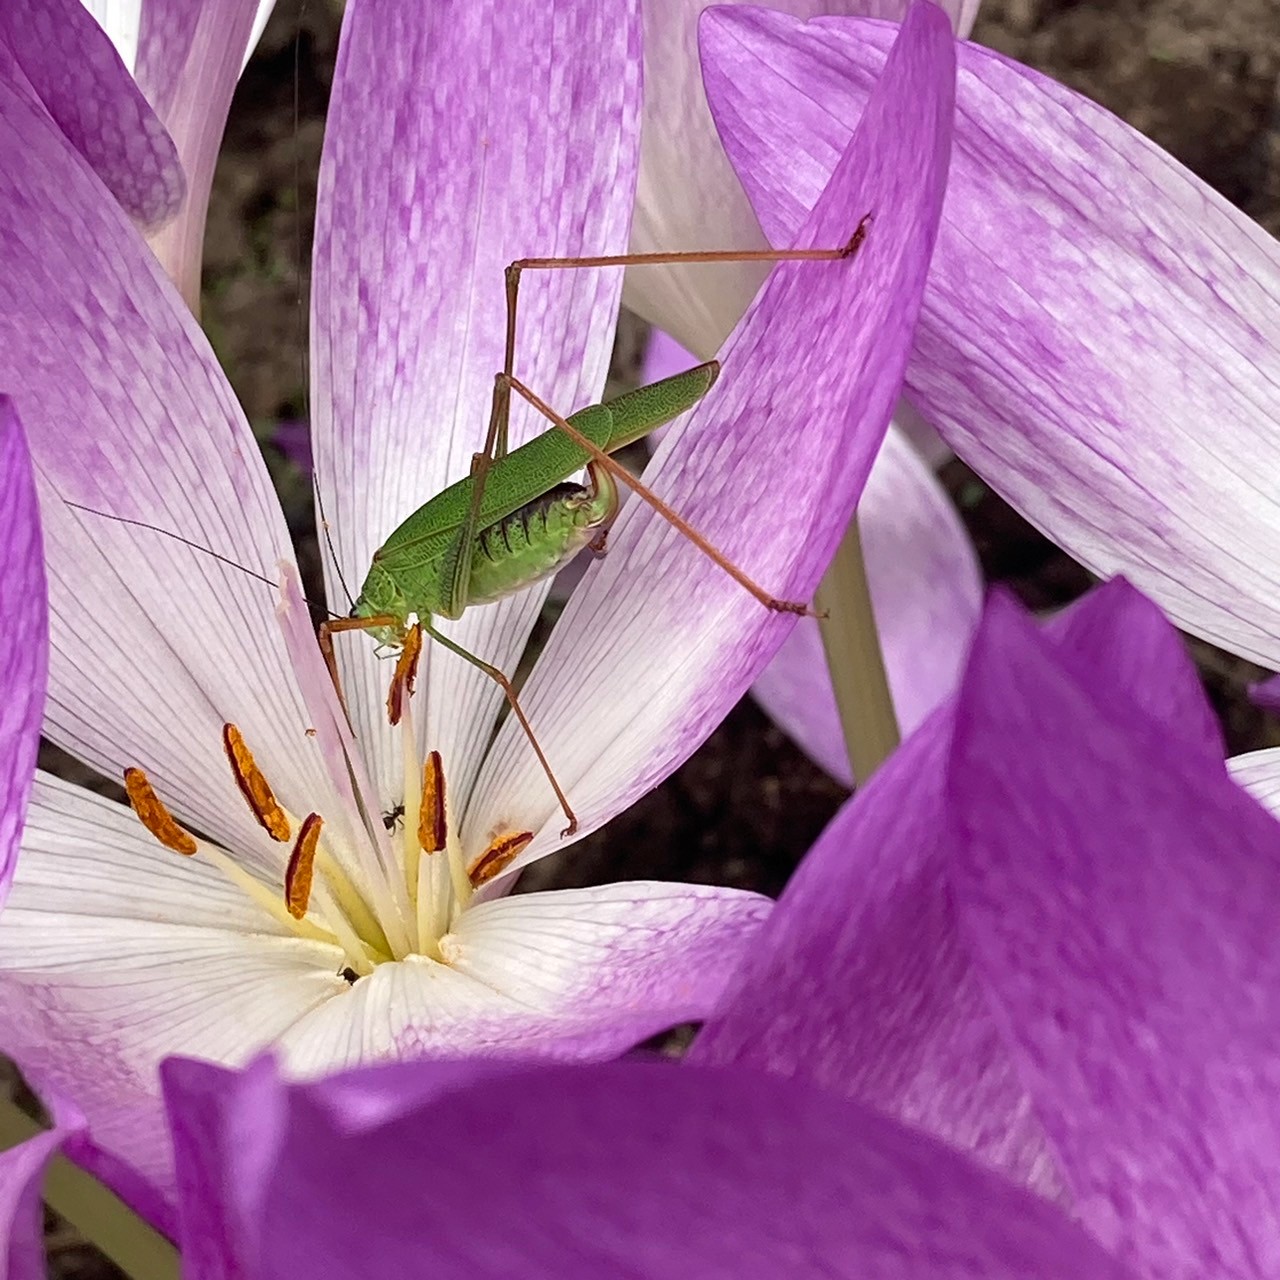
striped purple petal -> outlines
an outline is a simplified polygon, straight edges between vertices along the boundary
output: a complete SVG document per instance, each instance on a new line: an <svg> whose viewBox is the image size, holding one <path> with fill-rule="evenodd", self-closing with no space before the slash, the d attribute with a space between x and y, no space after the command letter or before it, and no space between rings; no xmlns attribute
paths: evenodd
<svg viewBox="0 0 1280 1280"><path fill-rule="evenodd" d="M1273 1210L1280 1191L1280 1116L1274 1067L1280 1056L1280 954L1276 947L1273 904L1280 893L1280 826L1202 752L1163 722L1136 714L1102 686L1089 686L1025 624L985 627L958 708L951 785L958 837L951 873L959 930L1085 1226L1142 1274L1180 1280L1206 1276L1269 1277L1280 1263Z"/></svg>

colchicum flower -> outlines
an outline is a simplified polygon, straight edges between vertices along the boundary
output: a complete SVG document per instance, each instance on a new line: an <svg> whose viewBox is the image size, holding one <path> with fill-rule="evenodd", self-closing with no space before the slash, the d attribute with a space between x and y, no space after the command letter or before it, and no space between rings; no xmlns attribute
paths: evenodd
<svg viewBox="0 0 1280 1280"><path fill-rule="evenodd" d="M1225 776L1213 717L1174 631L1131 587L1110 583L1042 633L1002 597L988 608L958 693L877 774L823 835L759 934L725 1009L709 1018L686 1062L543 1066L471 1062L401 1064L288 1086L265 1060L238 1074L179 1060L163 1068L182 1191L184 1256L192 1279L282 1280L300 1272L335 1280L424 1269L442 1277L653 1275L974 1277L1274 1278L1274 1209L1279 1116L1272 1079L1280 1021L1280 986L1271 907L1280 891L1280 826ZM427 1168L448 1170L424 1196L403 1196Z"/></svg>
<svg viewBox="0 0 1280 1280"><path fill-rule="evenodd" d="M73 1150L164 1229L172 1230L173 1184L155 1067L175 1051L234 1064L272 1044L295 1075L407 1054L510 1050L605 1057L674 1022L707 1015L766 910L765 900L737 891L642 883L504 898L518 869L559 847L564 818L526 739L509 719L495 729L502 696L480 672L432 645L399 730L384 720L389 671L366 636L342 637L340 658L354 739L328 685L300 596L283 519L245 420L199 329L117 205L70 148L0 45L0 375L27 422L45 516L52 636L46 735L110 776L127 769L134 798L167 849L121 804L41 775L0 935L2 1042L47 1100L70 1100L89 1125ZM639 103L638 14L596 1L500 10L353 0L347 9L322 170L314 272L312 401L319 490L337 557L330 588L359 581L381 539L409 512L466 470L481 438L503 341L502 265L521 254L618 251L626 246ZM869 211L877 226L853 262L792 264L777 271L723 353L725 372L693 417L692 447L676 427L647 474L663 496L749 573L786 597L808 596L847 521L893 409L941 205L950 127L952 36L934 8L915 10L857 138L799 239L840 246ZM735 701L786 634L788 618L767 612L641 503L631 503L527 678L521 700L586 834L675 769ZM525 281L516 372L551 403L572 410L599 397L620 282L594 272ZM538 589L470 613L447 634L509 672L539 611ZM212 551L285 586L278 612L268 585L155 529ZM424 852L413 809L428 812L439 853ZM515 415L515 443L545 427L534 415ZM777 484L793 468L813 481Z"/></svg>

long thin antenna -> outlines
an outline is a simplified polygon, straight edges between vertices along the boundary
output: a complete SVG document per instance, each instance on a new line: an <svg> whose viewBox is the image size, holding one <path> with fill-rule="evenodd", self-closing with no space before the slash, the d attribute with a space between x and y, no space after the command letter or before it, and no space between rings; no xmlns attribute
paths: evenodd
<svg viewBox="0 0 1280 1280"><path fill-rule="evenodd" d="M62 500L66 506L93 516L143 529L167 537L264 583L274 589L279 589L279 582L266 575L253 570L228 557L173 531L139 520L97 510L64 498ZM309 607L322 613L329 619L338 619L343 617L303 595L304 601Z"/></svg>

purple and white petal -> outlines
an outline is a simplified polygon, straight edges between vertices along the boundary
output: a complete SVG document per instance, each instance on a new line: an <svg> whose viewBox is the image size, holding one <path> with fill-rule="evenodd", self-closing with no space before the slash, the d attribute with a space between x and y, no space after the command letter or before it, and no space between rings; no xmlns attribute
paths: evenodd
<svg viewBox="0 0 1280 1280"><path fill-rule="evenodd" d="M1280 250L1273 239L1148 140L1087 99L987 49L967 43L959 48L956 151L939 240L906 385L907 395L965 460L1036 525L1097 573L1125 573L1186 629L1272 668L1280 665L1280 454L1274 423L1280 419ZM707 28L709 38L732 47L744 66L716 106L734 116L764 102L736 159L762 225L772 237L786 239L818 197L864 107L894 30L867 22L823 21L802 28L785 16L733 10Z"/></svg>
<svg viewBox="0 0 1280 1280"><path fill-rule="evenodd" d="M764 248L768 244L716 133L703 84L698 47L698 18L706 6L702 0L652 0L644 5L645 93L640 169L630 248L636 252L649 252ZM742 264L647 266L628 269L624 296L625 304L705 359L714 356L747 307L767 274L765 266ZM772 6L803 20L826 12L901 20L910 6L910 0L781 0ZM948 0L942 6L963 37L969 35L979 0Z"/></svg>
<svg viewBox="0 0 1280 1280"><path fill-rule="evenodd" d="M0 908L4 903L17 859L38 747L48 668L48 605L39 516L29 454L21 424L10 400L0 395L0 546L5 550L0 566Z"/></svg>
<svg viewBox="0 0 1280 1280"><path fill-rule="evenodd" d="M1280 1137L1274 1066L1280 1055L1280 968L1272 906L1280 892L1280 826L1197 748L1088 683L1008 609L1001 626L985 625L958 708L950 787L959 834L951 876L960 930L1088 1230L1144 1275L1270 1277L1280 1263L1273 1208L1280 1190L1275 1155Z"/></svg>
<svg viewBox="0 0 1280 1280"><path fill-rule="evenodd" d="M399 964L380 966L330 1006L321 1007L284 1037L281 1049L292 1072L310 1075L373 1060L424 1054L525 1054L558 1058L607 1058L673 1025L701 1019L718 1006L726 986L773 904L767 899L742 891L650 882L630 882L593 888L518 895L481 903L462 913L453 932L439 941L446 965L416 955Z"/></svg>
<svg viewBox="0 0 1280 1280"><path fill-rule="evenodd" d="M375 551L403 518L469 470L472 455L483 446L496 373L502 369L505 314L503 267L517 257L624 251L634 180L639 90L639 32L636 5L510 3L500 6L403 5L396 0L355 0L347 10L321 171L313 288L313 443L319 488L344 579L357 592ZM522 286L515 372L547 402L566 413L600 398L622 280L616 271L528 272ZM459 658L428 642L419 689L428 747L441 750L453 795L468 794L502 698L492 681ZM386 808L403 798L400 739L389 734L382 709L389 673L364 635L340 643L343 676L359 737L369 745L375 779ZM545 586L473 612L448 631L458 642L506 671L513 667L540 608ZM517 401L512 413L513 444L551 426ZM344 599L333 571L328 579L331 600Z"/></svg>
<svg viewBox="0 0 1280 1280"><path fill-rule="evenodd" d="M452 1064L369 1070L288 1091L286 1101L255 1080L249 1088L200 1064L172 1063L165 1069L168 1098L176 1132L194 1131L179 1151L194 1194L226 1209L232 1227L214 1226L221 1238L241 1247L231 1258L243 1270L199 1272L197 1280L247 1274L266 1280L297 1276L410 1275L428 1272L441 1280L495 1280L513 1275L562 1280L682 1274L759 1280L780 1275L805 1280L855 1273L895 1280L1011 1280L1026 1276L1120 1280L1129 1274L1059 1211L930 1140L838 1098L749 1074L646 1061L572 1068L481 1070L471 1082ZM249 1216L263 1223L289 1225L247 1239L236 1225ZM422 1182L422 1168L447 1151L447 1175ZM371 1124L364 1099L379 1093L387 1119ZM396 1106L402 1089L417 1105Z"/></svg>
<svg viewBox="0 0 1280 1280"><path fill-rule="evenodd" d="M800 238L803 245L843 245L868 211L876 218L861 252L849 262L786 263L777 268L725 352L725 370L698 408L667 434L645 477L669 504L758 582L784 598L809 598L847 522L889 422L927 268L945 180L950 121L953 39L938 9L924 4L913 10L866 119ZM610 536L610 553L588 570L529 678L522 699L542 743L587 832L628 806L681 763L731 707L780 645L795 618L770 612L643 502L629 502ZM473 832L546 828L522 857L523 862L548 852L563 821L528 746L507 721L486 761L467 820Z"/></svg>
<svg viewBox="0 0 1280 1280"><path fill-rule="evenodd" d="M0 928L0 1048L19 1062L38 1093L72 1099L88 1121L92 1149L76 1157L95 1168L94 1150L123 1165L153 1193L141 1207L150 1217L171 1200L169 1152L160 1105L156 1065L166 1055L182 1051L229 1063L245 1062L317 1006L349 990L340 975L341 949L287 935L204 862L162 849L125 809L57 779L40 778L34 793L26 842Z"/></svg>
<svg viewBox="0 0 1280 1280"><path fill-rule="evenodd" d="M981 610L982 582L976 555L960 520L944 490L902 435L890 429L870 474L857 512L874 610L895 709L904 736L913 732L955 687ZM840 781L852 786L852 777L817 620L801 619L770 664L752 686L753 694L771 716L815 762Z"/></svg>
<svg viewBox="0 0 1280 1280"><path fill-rule="evenodd" d="M117 777L124 765L142 765L174 811L233 848L252 848L266 841L245 805L227 801L236 791L220 742L223 721L237 722L287 807L305 814L329 786L288 669L273 609L277 561L290 553L287 529L253 435L204 336L117 205L102 198L101 188L20 80L0 74L0 380L24 421L40 494L50 600L51 650L45 734L83 760ZM156 526L269 577L265 583L153 529L136 528L71 508L64 500Z"/></svg>
<svg viewBox="0 0 1280 1280"><path fill-rule="evenodd" d="M822 1084L935 1134L1049 1195L1062 1195L1061 1176L997 1020L992 1017L956 920L946 874L955 839L945 791L951 711L947 706L910 738L836 818L796 873L753 947L722 1012L709 1019L690 1052L693 1060L758 1067ZM1055 624L1062 660L1088 676L1126 716L1154 721L1183 752L1211 768L1198 715L1185 714L1198 687L1195 672L1171 629L1159 624L1155 610L1124 583L1113 583L1091 594ZM991 647L1017 620L1002 600L974 641ZM987 676L971 662L964 688ZM1003 750L991 753L992 769L1003 768Z"/></svg>
<svg viewBox="0 0 1280 1280"><path fill-rule="evenodd" d="M135 74L139 86L173 140L187 181L187 197L177 217L149 239L154 252L193 310L198 309L203 238L213 172L236 82L275 0L150 0L143 6Z"/></svg>
<svg viewBox="0 0 1280 1280"><path fill-rule="evenodd" d="M49 114L128 214L144 228L158 229L176 215L187 190L178 150L109 38L79 0L8 0L0 9L0 44L5 44Z"/></svg>

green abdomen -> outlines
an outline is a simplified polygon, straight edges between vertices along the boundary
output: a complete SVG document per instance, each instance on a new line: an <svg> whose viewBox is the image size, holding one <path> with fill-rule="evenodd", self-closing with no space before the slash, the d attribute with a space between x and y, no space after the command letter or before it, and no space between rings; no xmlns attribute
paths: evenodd
<svg viewBox="0 0 1280 1280"><path fill-rule="evenodd" d="M588 489L572 484L561 484L500 521L480 531L473 556L469 584L469 604L491 602L519 590L553 573L590 541L604 514Z"/></svg>

